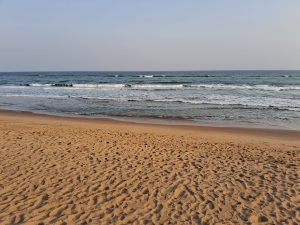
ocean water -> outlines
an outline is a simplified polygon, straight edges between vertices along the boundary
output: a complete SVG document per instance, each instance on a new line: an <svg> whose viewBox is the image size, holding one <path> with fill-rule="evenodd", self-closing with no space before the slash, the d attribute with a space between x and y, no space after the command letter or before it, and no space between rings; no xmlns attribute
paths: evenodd
<svg viewBox="0 0 300 225"><path fill-rule="evenodd" d="M300 71L208 71L168 72L162 72L20 72L0 73L0 109L5 109L31 111L41 113L99 117L109 117L125 119L138 119L144 121L162 121L177 121L195 124L209 124L219 126L243 126L300 130Z"/></svg>

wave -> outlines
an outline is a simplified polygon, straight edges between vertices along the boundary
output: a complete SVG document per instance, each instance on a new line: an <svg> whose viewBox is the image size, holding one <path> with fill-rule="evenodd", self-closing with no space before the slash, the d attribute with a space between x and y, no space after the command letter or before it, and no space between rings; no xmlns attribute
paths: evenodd
<svg viewBox="0 0 300 225"><path fill-rule="evenodd" d="M32 84L9 85L1 85L2 87L13 88L24 87L57 88L88 88L111 89L124 89L124 88L136 90L165 90L188 89L240 89L251 90L274 91L283 91L296 90L300 90L300 85L288 85L284 86L264 85L243 85L221 84L176 84L153 83L151 84L117 84L113 83L91 84L83 84L61 83L47 84L31 83Z"/></svg>
<svg viewBox="0 0 300 225"><path fill-rule="evenodd" d="M143 75L139 75L136 77L144 78L154 78L152 77L159 78L191 78L208 77L217 77L214 75L207 75L209 74L203 75L173 75L159 74L155 75L153 74L149 75L143 74L145 75L141 74ZM134 77L136 76L125 76L128 77Z"/></svg>
<svg viewBox="0 0 300 225"><path fill-rule="evenodd" d="M137 77L146 78L153 78L155 76L153 75L140 75Z"/></svg>
<svg viewBox="0 0 300 225"><path fill-rule="evenodd" d="M63 83L46 84L34 83L30 83L32 84L27 84L21 85L19 86L24 86L39 87L73 87L73 84Z"/></svg>
<svg viewBox="0 0 300 225"><path fill-rule="evenodd" d="M162 104L173 103L197 105L204 105L209 108L213 106L218 106L222 108L227 107L234 107L252 109L265 109L284 110L300 112L300 102L296 100L289 99L269 98L260 98L240 97L238 98L234 96L214 96L210 99L208 98L202 99L198 98L194 99L174 97L175 98L165 98L158 96L150 98L143 96L122 96L110 97L82 96L72 95L42 94L0 94L0 97L18 97L37 98L60 99L73 99L81 101L85 101L87 103L97 103L130 102L137 102L137 104L145 104L153 102L153 103Z"/></svg>
<svg viewBox="0 0 300 225"><path fill-rule="evenodd" d="M284 110L300 112L300 107L297 107L292 104L291 105L285 104L278 104L278 102L254 102L250 100L235 100L235 101L231 99L213 100L194 100L178 98L170 99L150 99L132 98L128 99L120 98L108 98L88 97L84 97L80 99L89 101L110 102L141 102L139 103L146 102L153 102L165 104L168 103L177 103L197 105L204 105L209 106L209 108L213 106L220 106L224 109L224 106L239 108L254 109L265 109Z"/></svg>
<svg viewBox="0 0 300 225"><path fill-rule="evenodd" d="M73 87L78 88L123 88L126 86L123 84L73 84Z"/></svg>
<svg viewBox="0 0 300 225"><path fill-rule="evenodd" d="M239 85L221 84L194 84L190 85L183 85L184 87L197 88L201 88L220 89L249 89L256 90L275 91L294 90L300 90L300 86L288 85L290 86L282 86L264 85Z"/></svg>
<svg viewBox="0 0 300 225"><path fill-rule="evenodd" d="M99 88L119 88L128 87L128 85L124 84L85 84L81 84L63 83L46 84L36 83L30 83L32 84L28 84L10 85L1 85L2 87L11 88L16 88L31 87L50 88L48 87L59 88Z"/></svg>
<svg viewBox="0 0 300 225"><path fill-rule="evenodd" d="M21 97L38 98L44 98L53 99L51 98L56 99L64 99L71 98L71 96L54 95L46 95L30 94L0 94L0 97Z"/></svg>

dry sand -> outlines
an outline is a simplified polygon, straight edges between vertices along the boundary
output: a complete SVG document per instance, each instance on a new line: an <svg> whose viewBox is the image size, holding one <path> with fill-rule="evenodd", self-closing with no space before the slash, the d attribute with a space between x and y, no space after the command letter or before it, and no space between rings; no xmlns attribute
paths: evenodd
<svg viewBox="0 0 300 225"><path fill-rule="evenodd" d="M24 113L0 112L0 224L157 224L300 224L300 188L299 184L300 162L300 133L295 132L248 129L150 125L100 120L78 119L36 115Z"/></svg>

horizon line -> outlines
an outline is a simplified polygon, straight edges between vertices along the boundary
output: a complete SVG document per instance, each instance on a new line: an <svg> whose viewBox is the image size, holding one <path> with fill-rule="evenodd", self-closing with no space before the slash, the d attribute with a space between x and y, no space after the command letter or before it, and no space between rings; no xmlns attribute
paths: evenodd
<svg viewBox="0 0 300 225"><path fill-rule="evenodd" d="M136 70L132 69L134 70L18 70L4 71L0 71L0 73L23 73L48 72L213 72L232 71L300 71L300 69L210 69L202 70L198 69L184 70L163 70L165 69L159 70Z"/></svg>

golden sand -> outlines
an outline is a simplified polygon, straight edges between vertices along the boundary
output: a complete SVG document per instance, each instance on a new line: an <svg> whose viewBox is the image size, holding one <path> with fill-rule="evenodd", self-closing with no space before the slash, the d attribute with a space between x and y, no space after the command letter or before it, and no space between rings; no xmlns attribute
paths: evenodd
<svg viewBox="0 0 300 225"><path fill-rule="evenodd" d="M300 132L276 131L249 129L150 125L98 120L66 118L7 112L0 112L0 224L185 224L300 224Z"/></svg>

